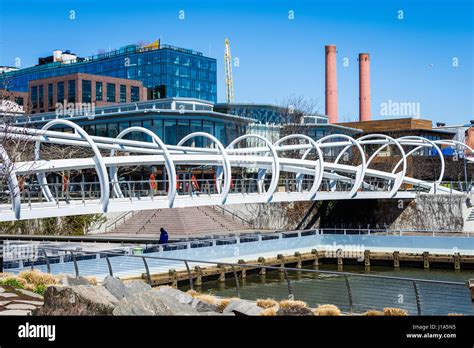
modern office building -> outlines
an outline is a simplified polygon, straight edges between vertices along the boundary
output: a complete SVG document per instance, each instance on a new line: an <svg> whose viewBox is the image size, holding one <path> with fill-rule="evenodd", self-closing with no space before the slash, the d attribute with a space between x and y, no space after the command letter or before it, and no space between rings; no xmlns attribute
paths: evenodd
<svg viewBox="0 0 474 348"><path fill-rule="evenodd" d="M141 81L148 90L148 99L170 98L175 97L194 98L213 102L217 102L217 66L216 59L204 56L201 52L165 45L156 42L147 46L131 45L119 49L85 58L81 58L68 51L55 50L52 56L40 58L38 64L32 67L9 71L0 72L0 88L12 91L27 92L30 81L79 73L99 75Z"/></svg>
<svg viewBox="0 0 474 348"><path fill-rule="evenodd" d="M146 100L147 96L147 89L143 85L141 81L127 79L115 78L106 76L80 73L71 74L29 81L30 111L31 114L44 112L48 111L52 112L57 109L56 104L61 103L65 104L70 103L93 103L95 107L123 103L137 102Z"/></svg>

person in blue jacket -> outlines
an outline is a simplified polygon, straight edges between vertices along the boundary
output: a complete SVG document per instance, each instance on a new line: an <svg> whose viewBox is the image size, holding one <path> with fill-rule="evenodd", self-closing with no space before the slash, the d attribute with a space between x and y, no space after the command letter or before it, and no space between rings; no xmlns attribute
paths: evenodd
<svg viewBox="0 0 474 348"><path fill-rule="evenodd" d="M163 228L160 228L160 235L159 244L167 244L168 242L168 235L167 231Z"/></svg>

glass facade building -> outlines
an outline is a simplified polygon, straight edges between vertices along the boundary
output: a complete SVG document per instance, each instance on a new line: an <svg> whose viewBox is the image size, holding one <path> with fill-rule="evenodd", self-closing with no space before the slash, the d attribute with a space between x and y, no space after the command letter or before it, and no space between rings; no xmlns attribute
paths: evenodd
<svg viewBox="0 0 474 348"><path fill-rule="evenodd" d="M201 52L166 45L162 45L157 48L151 49L135 45L130 45L117 50L86 58L79 58L75 61L70 63L53 62L8 72L0 74L0 88L15 91L28 92L28 81L77 73L86 73L141 81L149 90L149 99L168 98L174 97L195 98L213 102L217 102L217 66L216 59L204 56Z"/></svg>
<svg viewBox="0 0 474 348"><path fill-rule="evenodd" d="M232 115L213 112L213 104L205 101L186 98L170 98L165 99L124 104L96 107L93 114L75 115L71 116L63 115L59 116L52 112L47 112L25 116L18 116L15 123L19 126L27 124L31 127L39 128L52 119L64 118L76 123L85 129L89 135L109 137L115 137L122 131L127 128L136 126L143 127L152 131L162 139L166 144L175 145L188 134L195 132L205 132L213 135L226 146L237 137L247 133L247 129L253 120ZM151 141L150 137L140 132L132 132L125 137L132 140ZM192 140L195 146L211 146L211 142L207 139L198 137ZM51 129L72 133L72 129L58 126Z"/></svg>

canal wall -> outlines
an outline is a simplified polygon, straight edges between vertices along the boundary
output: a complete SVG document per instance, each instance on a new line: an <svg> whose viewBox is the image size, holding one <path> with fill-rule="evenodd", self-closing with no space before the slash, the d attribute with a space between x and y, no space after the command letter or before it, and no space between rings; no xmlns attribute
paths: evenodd
<svg viewBox="0 0 474 348"><path fill-rule="evenodd" d="M471 209L467 195L438 195L420 194L414 199L409 200L397 199L361 200L347 200L319 202L307 218L302 228L306 227L310 221L315 222L311 227L328 228L355 228L417 230L474 231L474 216L470 220ZM226 206L226 208L234 212L243 218L254 223L255 228L266 229L295 229L313 204L313 202L290 202L292 203L249 204Z"/></svg>

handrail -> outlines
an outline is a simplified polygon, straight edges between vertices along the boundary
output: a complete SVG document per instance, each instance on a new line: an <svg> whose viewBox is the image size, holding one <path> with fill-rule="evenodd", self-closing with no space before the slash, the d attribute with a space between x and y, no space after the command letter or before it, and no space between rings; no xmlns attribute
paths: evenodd
<svg viewBox="0 0 474 348"><path fill-rule="evenodd" d="M223 214L226 213L232 216L233 219L237 218L239 220L250 227L254 227L254 223L250 221L245 219L231 211L219 205L215 205L214 204L213 209L216 209L217 208L222 210Z"/></svg>
<svg viewBox="0 0 474 348"><path fill-rule="evenodd" d="M137 234L146 229L146 225L150 224L152 219L156 217L156 216L161 210L162 209L158 209L158 210L154 212L152 216L146 220L146 222L142 224L142 226L138 229Z"/></svg>
<svg viewBox="0 0 474 348"><path fill-rule="evenodd" d="M445 315L450 312L472 314L472 309L469 291L469 281L464 282L388 276L376 274L365 274L304 268L300 265L296 267L286 267L283 262L280 266L272 266L261 263L244 263L212 261L141 254L126 254L110 251L97 251L56 249L49 246L43 246L39 255L48 258L45 250L50 249L71 254L71 258L69 262L73 262L73 270L76 276L80 276L81 266L79 260L80 256L95 255L105 259L107 266L104 265L103 274L112 275L124 272L124 269L113 269L113 256L118 257L141 259L141 267L139 262L133 262L134 270L151 285L153 285L152 271L157 265L156 261L167 261L158 263L160 267L170 261L174 261L185 266L178 270L187 273L190 289L194 289L193 278L199 278L203 273L200 266L207 265L222 268L222 272L233 274L235 282L235 290L238 297L242 296L238 273L239 271L244 279L246 270L261 270L262 278L267 270L281 272L284 277L278 282L286 283L288 298L294 301L295 295L292 282L300 282L302 273L328 275L342 279L343 283L325 282L323 288L328 290L329 296L334 297L334 292L342 285L345 289L345 294L340 300L342 306L347 307L347 312L351 314L377 308L390 307L394 300L390 298L390 288L394 286L405 288L412 294L400 307L409 309L411 313L419 315L434 314L441 314ZM319 304L321 288L316 295L314 291L306 293L296 292L298 299L305 300L304 296L312 301ZM168 264L173 286L178 286L178 281L187 279L178 278L176 265ZM450 293L451 300L457 298L459 302L443 303L439 296L439 289ZM308 275L307 279L318 281L320 286L326 277L322 278ZM441 305L433 309L431 304L434 300ZM289 272L296 272L297 276L293 278L289 278ZM191 272L190 263L199 264ZM126 261L120 260L117 265L125 265ZM253 297L251 293L247 292L242 295ZM278 291L271 294L272 297L277 295ZM34 269L35 263L33 262L30 267ZM370 285L361 287L360 283ZM36 262L41 262L40 258L36 258ZM51 273L51 268L47 267L47 271ZM378 295L374 295L373 291L377 291ZM374 283L367 283L373 279ZM155 264L150 263L155 259ZM379 291L376 287L382 287ZM386 297L383 291L387 291ZM102 273L98 268L97 272Z"/></svg>
<svg viewBox="0 0 474 348"><path fill-rule="evenodd" d="M284 269L288 271L303 271L311 273L317 273L341 276L349 276L378 279L386 279L410 281L438 284L464 285L468 285L468 281L464 282L458 282L439 280L404 277L383 276L385 275L355 273L340 271L333 271L314 269L305 269L293 267L272 266L255 263L237 263L217 261L212 261L169 257L155 256L149 256L142 254L138 255L130 254L125 254L109 251L102 251L98 252L81 250L82 251L76 251L65 249L59 249L46 246L42 246L41 249L47 249L67 252L72 254L77 253L97 255L98 254L104 254L116 256L131 257L142 259L145 258L159 260L195 263L202 263L212 265L223 265L231 267L232 266L242 268L263 268L276 271Z"/></svg>
<svg viewBox="0 0 474 348"><path fill-rule="evenodd" d="M105 226L105 232L106 234L110 227L114 226L114 230L115 228L116 230L117 224L120 220L124 220L121 222L123 223L130 218L134 216L137 212L135 211L128 211L123 213L118 216L111 222ZM129 217L127 216L132 215Z"/></svg>

